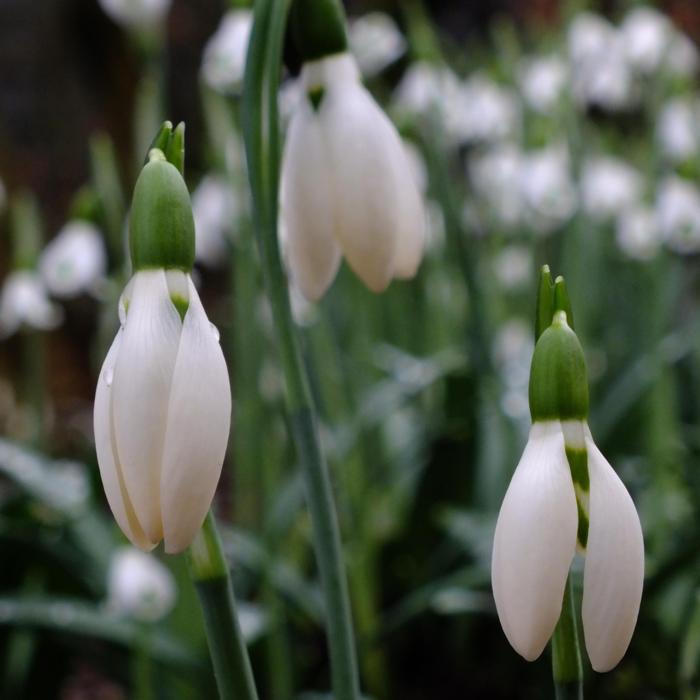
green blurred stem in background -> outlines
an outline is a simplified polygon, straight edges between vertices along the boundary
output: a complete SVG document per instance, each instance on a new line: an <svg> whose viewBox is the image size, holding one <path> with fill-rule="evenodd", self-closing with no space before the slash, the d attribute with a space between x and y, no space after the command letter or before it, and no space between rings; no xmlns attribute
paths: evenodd
<svg viewBox="0 0 700 700"><path fill-rule="evenodd" d="M357 662L347 583L344 569L338 520L327 466L320 447L316 416L300 351L298 335L292 318L286 278L281 264L277 235L278 195L281 151L277 99L281 66L282 51L289 0L263 0L255 4L254 22L247 58L243 107L244 127L250 183L254 201L254 221L266 285L272 309L286 384L289 418L300 463L304 474L307 501L312 521L314 547L324 596L334 700L357 700L359 693Z"/></svg>
<svg viewBox="0 0 700 700"><path fill-rule="evenodd" d="M582 663L579 640L578 627L575 610L573 586L571 575L569 575L565 590L561 616L551 641L552 651L552 668L556 700L583 700Z"/></svg>
<svg viewBox="0 0 700 700"><path fill-rule="evenodd" d="M190 575L196 587L202 609L213 667L221 700L254 700L258 698L247 649L239 626L233 587L213 514L210 512L187 554Z"/></svg>

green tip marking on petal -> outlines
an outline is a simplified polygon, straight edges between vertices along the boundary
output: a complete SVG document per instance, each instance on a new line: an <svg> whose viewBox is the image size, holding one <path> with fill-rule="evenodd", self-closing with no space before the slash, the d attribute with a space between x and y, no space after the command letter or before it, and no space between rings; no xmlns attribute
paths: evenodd
<svg viewBox="0 0 700 700"><path fill-rule="evenodd" d="M587 546L587 542L589 527L589 518L578 498L577 499L578 524L577 537L578 544L584 551Z"/></svg>
<svg viewBox="0 0 700 700"><path fill-rule="evenodd" d="M567 447L566 454L570 468L573 481L584 493L588 494L590 490L590 484L587 459L587 451L584 449L578 449Z"/></svg>
<svg viewBox="0 0 700 700"><path fill-rule="evenodd" d="M314 111L318 111L325 95L325 89L321 87L310 89L307 93L308 98L312 105Z"/></svg>
<svg viewBox="0 0 700 700"><path fill-rule="evenodd" d="M172 294L170 298L177 311L180 316L182 321L184 322L184 319L189 306L189 300L178 294Z"/></svg>

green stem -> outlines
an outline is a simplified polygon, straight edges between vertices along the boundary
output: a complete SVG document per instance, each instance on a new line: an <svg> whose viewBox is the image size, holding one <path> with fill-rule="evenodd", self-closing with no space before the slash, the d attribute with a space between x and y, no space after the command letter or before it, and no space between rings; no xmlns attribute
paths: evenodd
<svg viewBox="0 0 700 700"><path fill-rule="evenodd" d="M278 197L280 162L280 140L277 101L284 33L289 0L262 0L255 5L254 23L247 60L243 106L244 126L249 175L254 202L254 220L264 275L278 337L278 347L286 381L289 418L300 463L304 471L307 500L312 522L314 547L325 603L334 700L356 700L359 696L359 681L347 583L343 563L339 528L328 469L320 447L316 418L305 369L302 362L297 333L292 319L286 278L281 264L277 235Z"/></svg>
<svg viewBox="0 0 700 700"><path fill-rule="evenodd" d="M574 603L573 585L571 576L569 576L565 590L561 616L551 641L552 649L552 668L556 700L583 700L583 675L578 626Z"/></svg>
<svg viewBox="0 0 700 700"><path fill-rule="evenodd" d="M210 512L188 552L188 569L197 591L202 609L213 667L221 700L257 700L258 697L247 649L239 626L235 598L230 576L213 514Z"/></svg>

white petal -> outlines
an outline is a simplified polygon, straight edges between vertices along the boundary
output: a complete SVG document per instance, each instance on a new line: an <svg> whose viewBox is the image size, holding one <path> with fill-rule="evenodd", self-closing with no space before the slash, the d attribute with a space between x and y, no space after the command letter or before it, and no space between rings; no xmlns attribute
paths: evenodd
<svg viewBox="0 0 700 700"><path fill-rule="evenodd" d="M336 208L336 224L335 235L350 266L372 291L379 292L386 288L393 276L398 231L403 221L401 194L396 158L400 153L401 147L397 131L361 83L346 83L336 86L330 85L319 109L330 161Z"/></svg>
<svg viewBox="0 0 700 700"><path fill-rule="evenodd" d="M504 499L497 522L492 559L492 586L499 618L507 638L516 651L528 660L534 660L540 655L552 634L560 615L565 585L575 551L578 519L574 489L565 453L564 442L559 421L533 424L527 444Z"/></svg>
<svg viewBox="0 0 700 700"><path fill-rule="evenodd" d="M285 252L292 277L306 298L313 301L319 299L325 292L335 277L340 261L340 250L333 236L334 222L333 192L331 182L331 175L319 119L306 96L302 96L291 122L285 146L281 182L281 212L286 239Z"/></svg>
<svg viewBox="0 0 700 700"><path fill-rule="evenodd" d="M125 484L137 518L150 541L158 542L163 536L160 509L160 477L169 395L182 324L179 315L170 299L164 270L150 270L137 273L127 314L122 344L115 368L112 400L115 442Z"/></svg>
<svg viewBox="0 0 700 700"><path fill-rule="evenodd" d="M113 441L111 405L111 389L113 382L114 368L122 340L122 332L120 328L105 359L98 378L94 408L94 433L97 458L104 490L112 512L121 529L133 544L144 550L151 550L156 544L147 539L136 518L127 493L124 487Z"/></svg>
<svg viewBox="0 0 700 700"><path fill-rule="evenodd" d="M582 610L585 643L592 666L596 671L603 672L612 669L625 654L636 624L642 593L644 573L644 545L640 522L633 502L624 485L590 437L586 438L590 480L590 521L584 575L584 586Z"/></svg>
<svg viewBox="0 0 700 700"><path fill-rule="evenodd" d="M185 316L170 396L161 481L161 503L166 553L180 552L189 545L202 524L210 505L219 479L228 441L231 411L231 397L228 373L216 330L208 320L193 283L189 279L189 307Z"/></svg>

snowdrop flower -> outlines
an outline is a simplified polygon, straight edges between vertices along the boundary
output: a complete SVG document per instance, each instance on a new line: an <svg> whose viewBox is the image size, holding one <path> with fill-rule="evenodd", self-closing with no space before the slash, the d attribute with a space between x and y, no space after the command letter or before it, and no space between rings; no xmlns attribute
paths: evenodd
<svg viewBox="0 0 700 700"><path fill-rule="evenodd" d="M153 26L162 21L169 10L171 5L171 0L99 0L102 9L110 18L119 24L131 28L139 28Z"/></svg>
<svg viewBox="0 0 700 700"><path fill-rule="evenodd" d="M539 57L523 62L520 68L520 76L519 85L525 101L531 109L540 113L547 114L552 112L561 98L568 81L568 69L566 63L556 55Z"/></svg>
<svg viewBox="0 0 700 700"><path fill-rule="evenodd" d="M583 166L581 178L581 192L582 206L585 213L598 222L603 222L614 217L620 212L635 205L640 199L643 185L641 174L626 162L611 156L595 156L586 161Z"/></svg>
<svg viewBox="0 0 700 700"><path fill-rule="evenodd" d="M651 208L644 205L638 205L622 212L618 218L616 229L616 242L621 251L630 258L641 261L646 261L654 258L660 246L660 240L659 229L654 212Z"/></svg>
<svg viewBox="0 0 700 700"><path fill-rule="evenodd" d="M494 258L493 267L494 274L501 287L507 290L513 290L527 285L531 279L533 267L532 253L529 248L516 245L509 245L502 248Z"/></svg>
<svg viewBox="0 0 700 700"><path fill-rule="evenodd" d="M71 298L92 290L105 274L107 260L103 238L98 228L88 221L76 220L67 223L44 249L39 258L39 271L49 291L55 296L61 298Z"/></svg>
<svg viewBox="0 0 700 700"><path fill-rule="evenodd" d="M669 176L660 183L657 193L655 209L656 221L661 238L672 251L682 254L688 254L700 252L700 192L695 185L677 176Z"/></svg>
<svg viewBox="0 0 700 700"><path fill-rule="evenodd" d="M130 218L131 257L135 273L121 297L119 311L121 326L104 362L97 384L94 412L94 426L97 455L104 489L115 519L129 540L140 549L150 550L163 538L166 552L177 553L188 547L202 524L211 502L220 474L230 427L231 399L228 373L216 329L209 322L189 273L194 259L194 227L186 185L176 168L164 160L162 152L154 149L136 184Z"/></svg>
<svg viewBox="0 0 700 700"><path fill-rule="evenodd" d="M61 308L49 300L47 290L38 274L32 271L22 269L10 273L4 283L0 296L0 337L7 337L15 333L23 326L37 330L49 330L57 327L63 319L63 312Z"/></svg>
<svg viewBox="0 0 700 700"><path fill-rule="evenodd" d="M671 162L681 162L696 156L700 148L700 101L696 98L676 98L667 102L663 107L658 117L656 132L656 138L662 152Z"/></svg>
<svg viewBox="0 0 700 700"><path fill-rule="evenodd" d="M449 111L449 105L462 101L458 96L460 91L460 80L447 66L420 61L411 64L403 76L394 94L395 105L398 111L414 116L425 114L435 109Z"/></svg>
<svg viewBox="0 0 700 700"><path fill-rule="evenodd" d="M620 28L620 32L626 58L631 66L643 74L649 74L657 70L662 63L671 41L673 28L667 17L658 11L650 7L636 7L625 16Z"/></svg>
<svg viewBox="0 0 700 700"><path fill-rule="evenodd" d="M366 76L376 75L403 55L406 50L406 41L393 20L389 15L379 12L372 12L349 22L349 43L362 74Z"/></svg>
<svg viewBox="0 0 700 700"><path fill-rule="evenodd" d="M665 67L671 75L684 78L692 77L697 71L700 63L700 59L697 47L691 39L679 31L675 31L665 61Z"/></svg>
<svg viewBox="0 0 700 700"><path fill-rule="evenodd" d="M425 222L423 204L401 141L395 128L361 83L355 60L347 52L305 63L301 75L303 93L291 120L285 146L281 179L281 213L286 239L286 256L292 279L308 300L317 300L323 295L335 277L342 253L352 269L372 291L379 292L386 288L392 278L410 278L415 274L423 253Z"/></svg>
<svg viewBox="0 0 700 700"><path fill-rule="evenodd" d="M500 623L512 647L528 661L539 657L553 632L561 613L564 591L571 564L577 549L585 555L582 613L585 645L594 670L601 672L610 670L622 659L632 637L640 605L644 572L644 548L641 528L635 507L623 483L594 443L586 421L588 397L583 354L577 338L567 324L565 311L557 311L552 324L541 336L535 348L530 377L530 404L533 422L528 441L504 498L495 530L492 558L492 586Z"/></svg>
<svg viewBox="0 0 700 700"><path fill-rule="evenodd" d="M490 142L503 140L516 134L520 126L520 111L518 98L512 89L500 86L482 74L476 74L463 83L461 94L461 114L454 124L447 122L446 127L460 143L473 142Z"/></svg>
<svg viewBox="0 0 700 700"><path fill-rule="evenodd" d="M227 12L223 17L216 31L209 40L204 49L201 73L204 82L213 89L222 93L235 94L241 92L248 44L252 23L252 14L250 10L238 9Z"/></svg>
<svg viewBox="0 0 700 700"><path fill-rule="evenodd" d="M169 613L174 605L176 596L176 588L172 574L157 558L127 545L116 550L110 561L107 580L107 607L119 615L123 615L145 622L155 622Z"/></svg>
<svg viewBox="0 0 700 700"><path fill-rule="evenodd" d="M195 225L195 241L196 259L204 265L212 267L219 267L226 264L228 260L228 249L227 240L239 209L235 200L230 182L225 177L214 175L207 175L200 182L192 196L192 208Z"/></svg>

